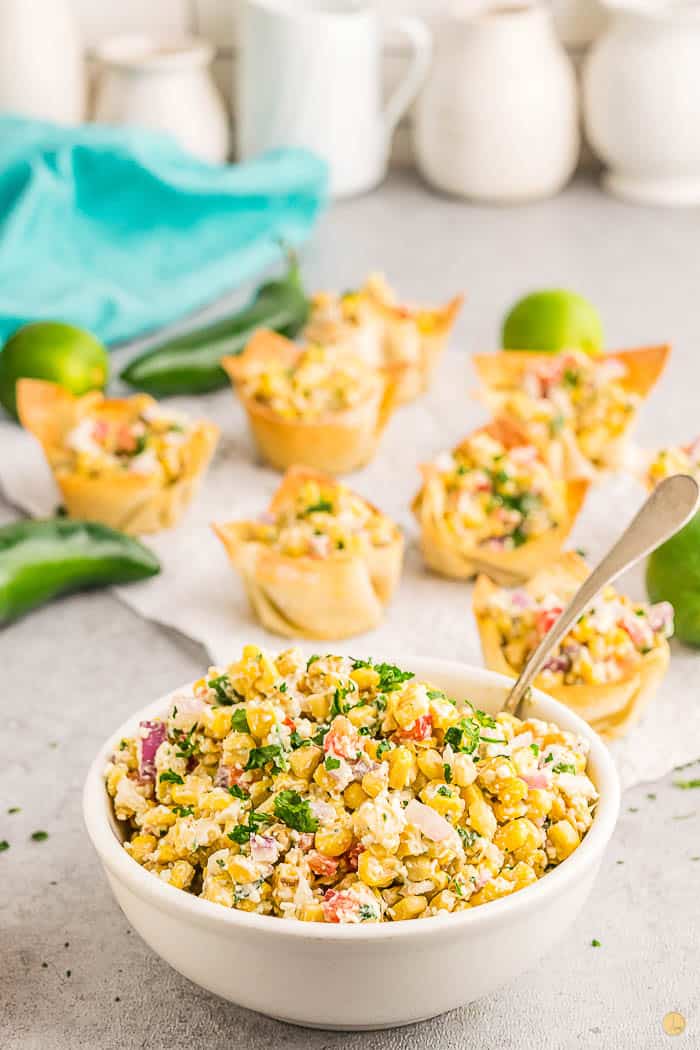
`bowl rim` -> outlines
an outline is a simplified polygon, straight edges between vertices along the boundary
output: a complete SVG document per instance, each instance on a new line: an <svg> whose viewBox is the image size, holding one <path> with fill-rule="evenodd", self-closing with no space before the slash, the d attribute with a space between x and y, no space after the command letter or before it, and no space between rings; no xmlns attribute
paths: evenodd
<svg viewBox="0 0 700 1050"><path fill-rule="evenodd" d="M131 715L101 746L88 771L83 790L83 817L88 835L107 873L160 911L191 923L233 932L244 929L261 935L321 940L340 940L353 943L430 935L450 931L455 934L512 917L527 908L543 904L547 895L557 895L599 861L613 833L619 811L621 790L618 773L609 750L593 729L577 714L541 690L531 690L537 705L554 709L544 717L558 724L560 711L563 727L588 738L590 745L589 758L595 766L594 780L600 796L591 827L574 854L534 883L510 895L458 913L429 917L416 922L350 924L310 923L230 909L185 892L155 877L130 857L115 834L111 816L111 801L104 785L104 770L119 740L134 731L139 721L161 715L168 702L192 687L192 681L173 690ZM446 674L466 677L474 684L510 689L513 680L502 674L456 661L397 655L396 664L412 670L420 680Z"/></svg>

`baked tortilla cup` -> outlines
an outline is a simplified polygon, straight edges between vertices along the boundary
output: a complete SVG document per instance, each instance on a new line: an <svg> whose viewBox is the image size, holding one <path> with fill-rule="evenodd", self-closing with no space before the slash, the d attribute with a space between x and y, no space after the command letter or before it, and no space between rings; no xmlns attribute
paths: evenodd
<svg viewBox="0 0 700 1050"><path fill-rule="evenodd" d="M481 394L485 403L495 417L502 416L507 411L504 406L509 394L522 386L524 373L534 365L551 363L554 355L550 353L527 351L505 351L493 353L473 355L473 362L482 386ZM600 354L592 360L599 365L607 361L617 361L625 367L625 374L614 381L627 391L645 399L663 372L670 350L668 344ZM565 427L560 434L551 437L545 442L538 442L540 448L554 472L566 478L597 477L600 472L581 450L572 431ZM637 411L630 413L629 421L622 434L610 438L606 446L606 455L602 470L618 470L624 465L630 435L636 421Z"/></svg>
<svg viewBox="0 0 700 1050"><path fill-rule="evenodd" d="M553 484L563 487L563 516L556 526L513 549L503 550L486 546L456 535L445 522L445 489L440 476L441 472L435 464L421 465L423 484L411 506L421 528L421 547L425 563L438 574L456 579L470 579L483 572L501 586L513 586L530 578L559 555L584 503L589 484L587 479L564 481L553 479ZM532 444L519 428L506 420L497 420L473 432L487 434L508 449Z"/></svg>
<svg viewBox="0 0 700 1050"><path fill-rule="evenodd" d="M398 402L405 402L413 399L428 389L434 371L448 340L464 301L463 295L455 297L441 308L408 307L395 303L382 277L372 277L367 283L365 292L369 303L381 322L384 334L384 352L387 363L394 361L405 363L406 367L399 385L397 396Z"/></svg>
<svg viewBox="0 0 700 1050"><path fill-rule="evenodd" d="M253 610L265 628L282 636L315 639L339 639L367 632L378 625L400 578L404 545L402 534L396 525L392 525L390 542L381 546L370 546L361 554L338 550L328 557L292 556L280 552L252 536L254 523L242 521L211 525L222 542L232 564L241 575ZM325 488L337 485L333 479L305 467L293 467L288 470L269 506L269 514L275 516L294 500L298 489L309 481L315 481Z"/></svg>
<svg viewBox="0 0 700 1050"><path fill-rule="evenodd" d="M143 411L158 403L147 395L139 394L123 399L106 399L101 392L92 392L77 398L57 384L33 379L20 379L17 386L18 413L21 424L39 440L60 491L67 513L72 518L96 521L131 534L150 533L175 526L190 502L214 452L219 432L216 426L208 422L192 423L191 432L180 449L183 466L180 476L172 483L165 483L157 476L107 469L97 474L81 474L73 468L71 454L65 443L68 435L84 418L98 411L101 419L129 423Z"/></svg>
<svg viewBox="0 0 700 1050"><path fill-rule="evenodd" d="M243 386L250 369L265 363L283 363L292 369L304 350L297 344L271 331L261 330L254 335L241 355L224 357L220 363L231 379L247 414L251 431L263 457L274 467L282 472L299 462L327 474L344 474L359 469L373 458L382 432L397 404L397 391L402 369L374 369L370 394L357 404L345 410L306 420L285 417L270 407L245 393Z"/></svg>
<svg viewBox="0 0 700 1050"><path fill-rule="evenodd" d="M668 641L640 657L633 671L617 681L606 684L558 685L540 677L533 684L561 701L587 721L603 737L609 740L622 736L640 720L648 704L660 685L669 665L670 653ZM473 609L477 623L486 667L516 679L520 671L508 664L501 644L500 634L489 613L488 602L498 587L484 574L477 579L473 594ZM590 572L582 558L573 552L565 552L550 567L542 569L523 589L534 596L554 593L567 603Z"/></svg>
<svg viewBox="0 0 700 1050"><path fill-rule="evenodd" d="M316 296L306 336L311 341L350 346L371 364L400 364L405 367L398 384L397 401L401 403L411 400L427 389L440 356L445 347L464 300L461 294L440 308L413 307L397 303L394 295L382 275L372 274L353 296L355 316L351 319L342 318L342 297L321 293Z"/></svg>

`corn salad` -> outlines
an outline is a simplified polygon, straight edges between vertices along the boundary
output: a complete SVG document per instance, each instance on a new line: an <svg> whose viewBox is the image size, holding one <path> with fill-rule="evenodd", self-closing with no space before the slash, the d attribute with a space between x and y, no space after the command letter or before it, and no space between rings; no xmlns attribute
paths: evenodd
<svg viewBox="0 0 700 1050"><path fill-rule="evenodd" d="M531 884L575 851L591 825L598 793L586 773L588 742L545 722L500 714L494 719L392 665L340 656L305 657L296 649L272 657L251 644L228 669L211 668L188 695L175 698L164 718L141 723L136 737L121 740L104 774L117 818L127 824L126 851L156 877L224 907L305 921L352 923L405 920L462 911L508 895Z"/></svg>
<svg viewBox="0 0 700 1050"><path fill-rule="evenodd" d="M687 474L700 481L700 438L696 438L692 443L686 446L674 446L661 449L657 452L649 464L646 477L647 482L650 488L655 487L661 480L676 474Z"/></svg>
<svg viewBox="0 0 700 1050"><path fill-rule="evenodd" d="M154 476L164 483L176 480L183 473L183 449L192 431L192 426L185 416L172 412L166 412L149 397L138 395L119 405L128 405L128 414L116 416L110 410L110 401L97 406L68 433L65 440L65 462L61 466L75 473L93 476L109 473L127 473Z"/></svg>
<svg viewBox="0 0 700 1050"><path fill-rule="evenodd" d="M556 527L566 514L565 485L554 478L533 446L522 446L509 449L486 433L476 433L468 438L451 453L444 453L435 461L444 493L444 521L456 536L469 539L476 545L482 544L501 549L514 549Z"/></svg>
<svg viewBox="0 0 700 1050"><path fill-rule="evenodd" d="M609 586L600 594L592 608L583 614L553 653L541 674L543 685L597 685L616 682L633 672L645 655L660 647L673 634L673 608L666 602L650 605L633 601ZM537 598L523 589L509 591L504 589L494 592L488 604L488 609L501 637L501 644L505 658L514 670L519 671L562 612L566 602L560 595L549 593Z"/></svg>
<svg viewBox="0 0 700 1050"><path fill-rule="evenodd" d="M274 513L266 512L259 519L248 523L248 540L266 544L286 556L324 558L337 554L361 554L373 547L383 547L396 539L396 527L391 520L341 483L309 479L297 488L290 499Z"/></svg>
<svg viewBox="0 0 700 1050"><path fill-rule="evenodd" d="M357 406L379 391L382 384L381 375L369 369L361 357L348 350L329 349L317 344L309 344L290 367L288 360L269 359L249 363L249 367L239 384L242 394L266 406L284 419L313 420L347 410Z"/></svg>
<svg viewBox="0 0 700 1050"><path fill-rule="evenodd" d="M625 364L612 358L600 362L581 351L568 351L554 356L552 360L534 365L524 373L521 388L510 392L503 407L504 414L517 420L540 445L567 429L573 432L581 452L595 465L605 463L608 442L623 434L640 402L640 396L626 390L620 381L626 374Z"/></svg>

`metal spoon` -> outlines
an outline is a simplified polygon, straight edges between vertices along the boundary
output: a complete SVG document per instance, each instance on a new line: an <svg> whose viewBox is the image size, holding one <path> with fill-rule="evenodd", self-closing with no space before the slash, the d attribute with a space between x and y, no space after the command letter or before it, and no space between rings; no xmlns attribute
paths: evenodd
<svg viewBox="0 0 700 1050"><path fill-rule="evenodd" d="M528 690L552 651L567 633L572 625L593 601L601 589L669 538L688 522L698 508L700 501L700 488L692 476L680 474L669 477L659 483L622 535L583 583L561 614L533 652L504 702L503 711L516 714Z"/></svg>

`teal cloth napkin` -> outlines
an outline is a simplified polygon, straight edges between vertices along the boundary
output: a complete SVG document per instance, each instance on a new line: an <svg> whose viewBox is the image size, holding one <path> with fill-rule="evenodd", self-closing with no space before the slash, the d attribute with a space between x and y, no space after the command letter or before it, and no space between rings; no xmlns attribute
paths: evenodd
<svg viewBox="0 0 700 1050"><path fill-rule="evenodd" d="M192 158L166 136L147 131L93 125L71 128L4 116L0 120L0 339L4 340L18 326L37 319L64 320L89 329L107 343L121 342L160 327L211 301L259 272L280 255L279 239L296 246L307 238L326 197L326 168L319 159L301 150L282 150L236 166L214 166Z"/></svg>

